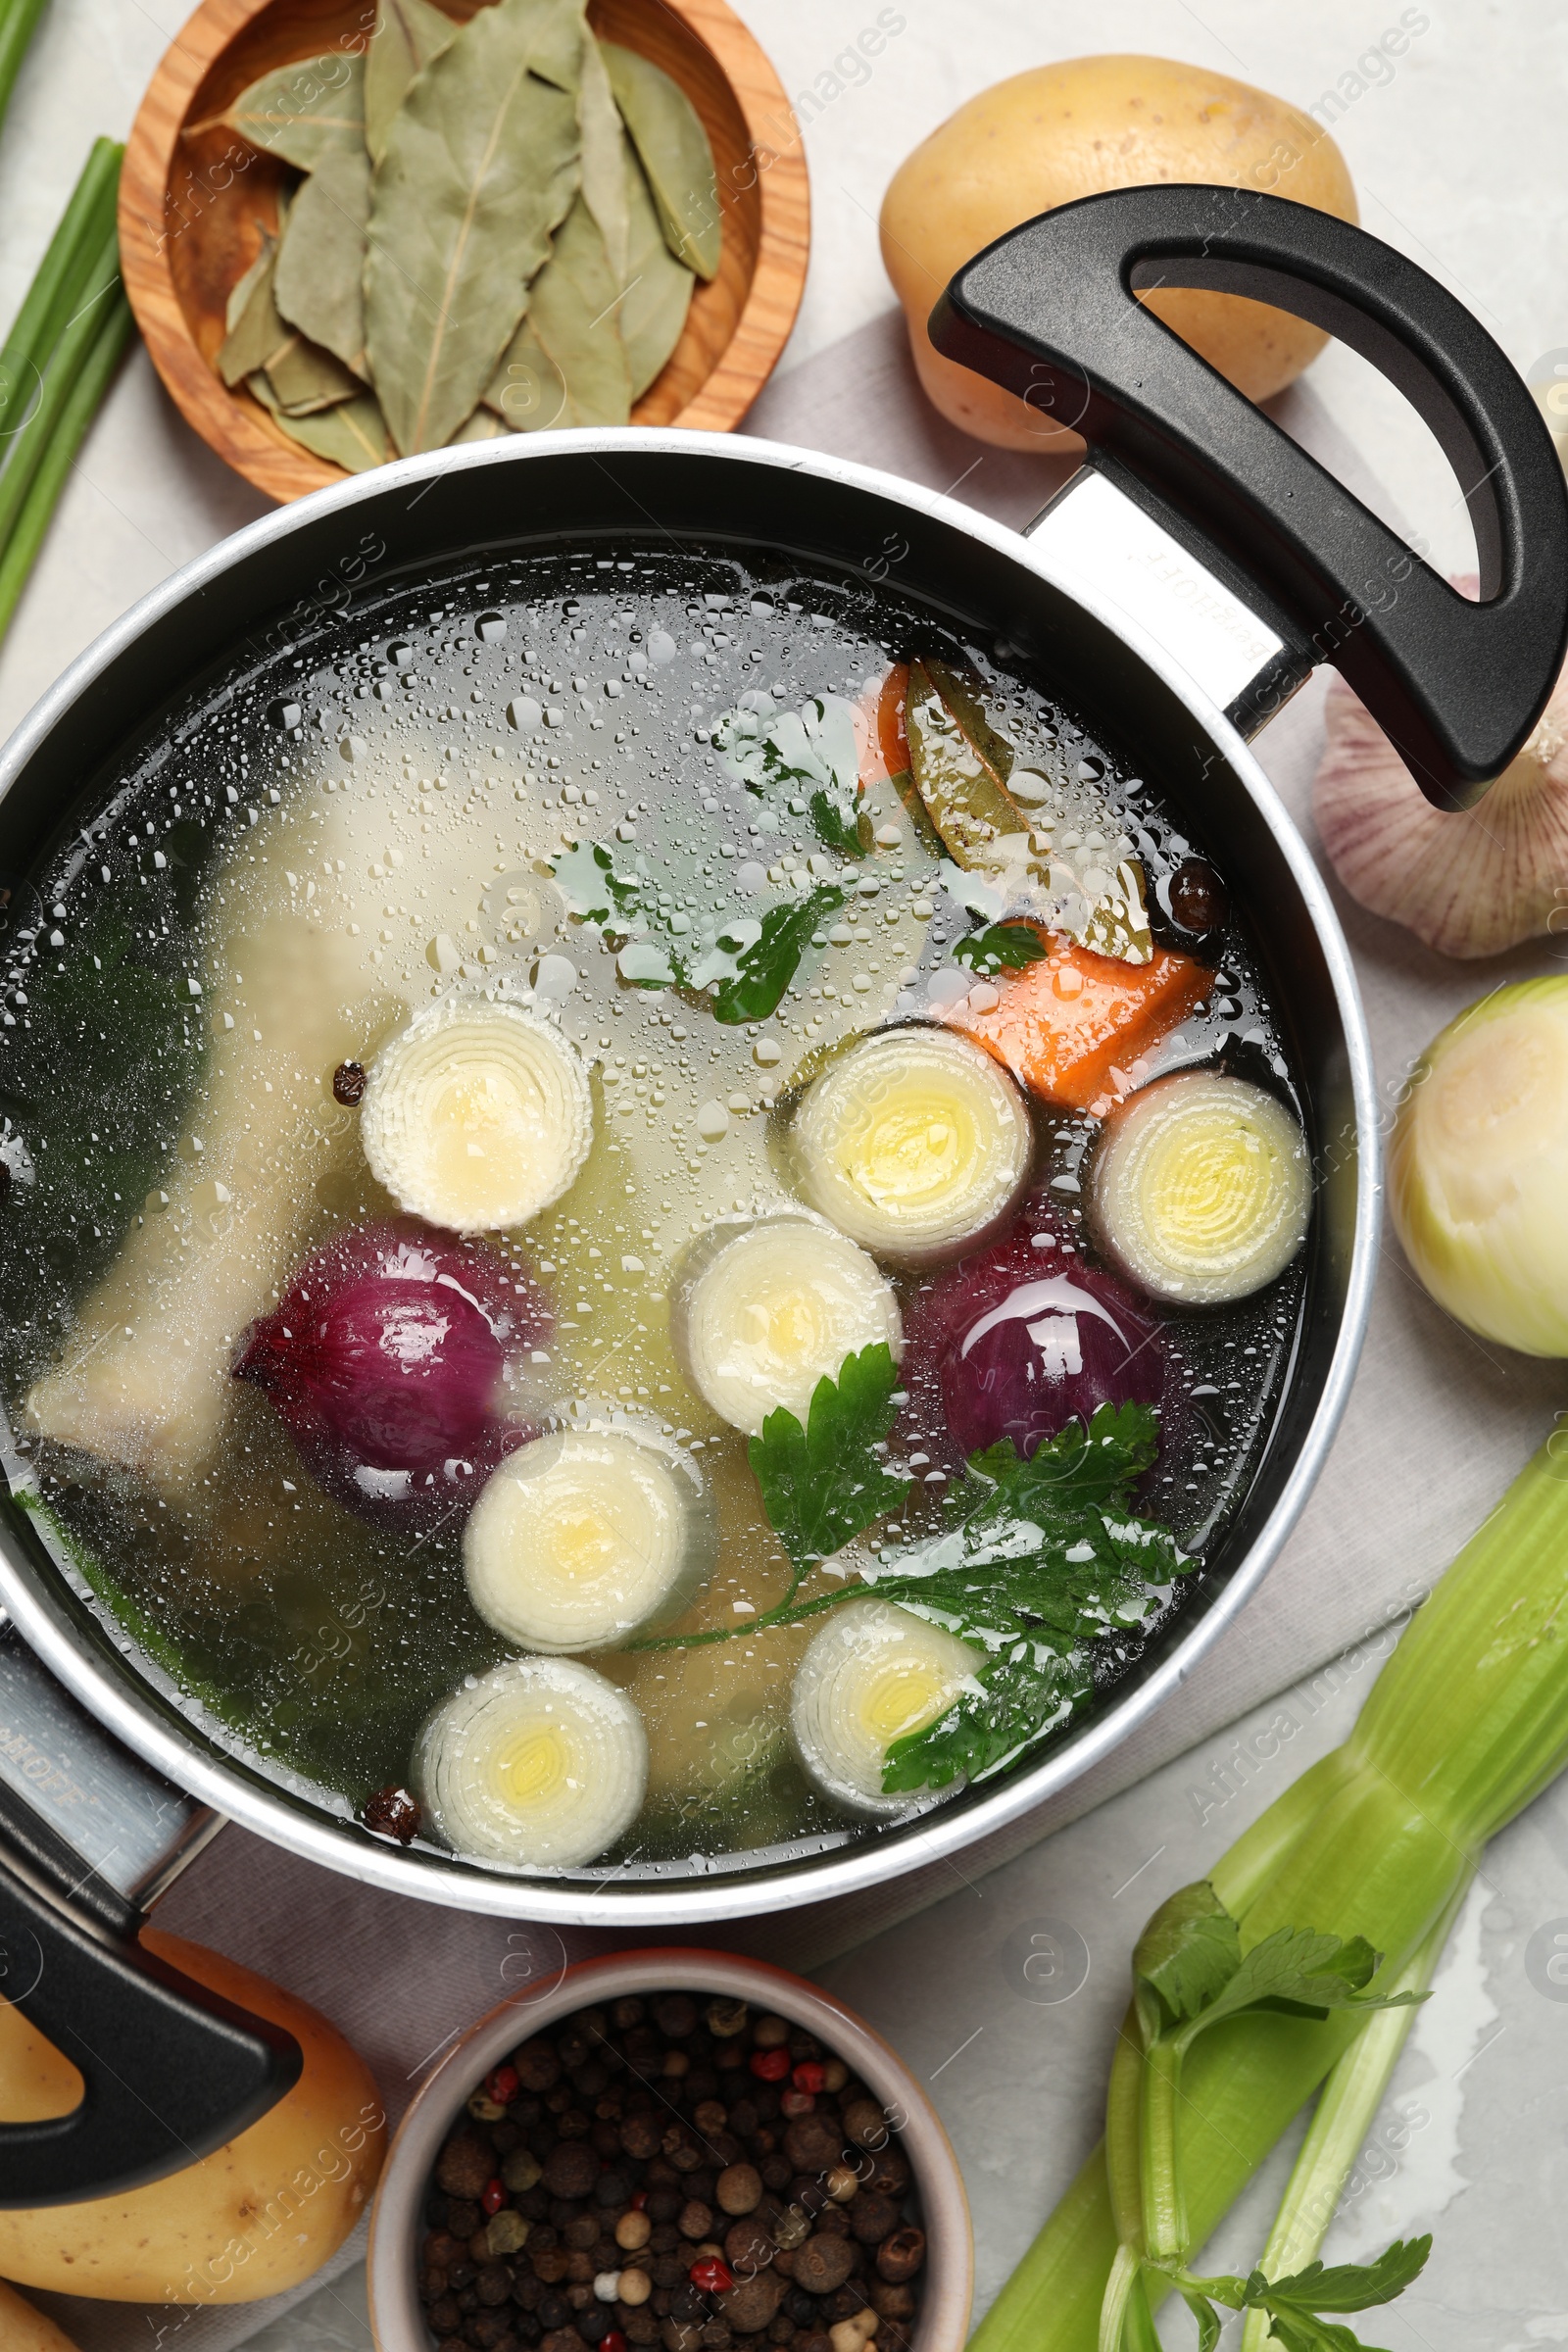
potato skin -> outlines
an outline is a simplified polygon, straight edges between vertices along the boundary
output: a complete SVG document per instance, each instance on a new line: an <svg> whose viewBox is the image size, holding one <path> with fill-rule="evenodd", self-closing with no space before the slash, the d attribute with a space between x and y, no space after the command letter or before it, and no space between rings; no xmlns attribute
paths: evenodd
<svg viewBox="0 0 1568 2352"><path fill-rule="evenodd" d="M296 2086L254 2126L201 2163L121 2195L32 2210L0 2211L0 2276L30 2286L107 2299L222 2305L265 2298L310 2278L353 2230L378 2178L386 2143L385 2118L373 2079L356 2052L314 2008L220 1954L150 1928L141 1936L147 1949L236 2003L288 2029L301 2043L305 2067ZM57 2068L42 2070L46 2091L37 2089L38 2055L10 2031L0 2037L0 2116L58 2113L74 2101L58 2095L64 2081Z"/></svg>
<svg viewBox="0 0 1568 2352"><path fill-rule="evenodd" d="M75 2352L75 2347L58 2327L0 2281L0 2345L8 2352ZM25 2117L7 2120L33 2120Z"/></svg>
<svg viewBox="0 0 1568 2352"><path fill-rule="evenodd" d="M1082 450L1083 442L1012 394L934 351L925 328L930 310L954 273L996 237L1045 211L1104 189L1156 182L1195 182L1257 188L1356 221L1356 204L1348 167L1335 141L1299 109L1226 75L1157 58L1115 54L1063 61L998 82L959 108L906 158L889 185L880 216L884 264L906 312L913 358L924 388L938 409L963 430L999 446L1062 456ZM1198 290L1174 290L1146 297L1153 310L1250 398L1264 400L1294 379L1328 339L1321 330L1251 299Z"/></svg>

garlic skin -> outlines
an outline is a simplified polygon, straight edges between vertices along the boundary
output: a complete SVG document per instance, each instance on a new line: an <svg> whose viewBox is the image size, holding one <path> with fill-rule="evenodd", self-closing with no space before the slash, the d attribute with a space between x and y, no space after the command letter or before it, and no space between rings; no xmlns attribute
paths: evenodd
<svg viewBox="0 0 1568 2352"><path fill-rule="evenodd" d="M1364 706L1337 674L1330 682L1326 705L1327 744L1314 785L1313 808L1322 843L1345 888L1368 910L1402 924L1437 952L1461 959L1492 956L1534 937L1568 929L1568 674L1565 670L1527 744L1472 809L1460 813L1436 809L1424 796Z"/></svg>

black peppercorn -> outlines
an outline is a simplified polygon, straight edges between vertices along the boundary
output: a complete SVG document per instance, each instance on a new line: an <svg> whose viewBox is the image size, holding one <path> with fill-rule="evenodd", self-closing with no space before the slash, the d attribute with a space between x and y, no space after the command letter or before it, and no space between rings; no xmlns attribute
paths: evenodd
<svg viewBox="0 0 1568 2352"><path fill-rule="evenodd" d="M368 1831L406 1845L418 1834L421 1822L421 1808L410 1789L397 1785L388 1785L367 1800L362 1813L363 1824Z"/></svg>
<svg viewBox="0 0 1568 2352"><path fill-rule="evenodd" d="M1181 862L1160 889L1159 895L1172 921L1185 931L1196 936L1215 930L1225 922L1228 912L1228 897L1218 873L1203 858L1190 858Z"/></svg>
<svg viewBox="0 0 1568 2352"><path fill-rule="evenodd" d="M367 1085L367 1074L362 1064L352 1060L344 1060L333 1072L332 1089L335 1100L344 1106L353 1107L361 1102Z"/></svg>

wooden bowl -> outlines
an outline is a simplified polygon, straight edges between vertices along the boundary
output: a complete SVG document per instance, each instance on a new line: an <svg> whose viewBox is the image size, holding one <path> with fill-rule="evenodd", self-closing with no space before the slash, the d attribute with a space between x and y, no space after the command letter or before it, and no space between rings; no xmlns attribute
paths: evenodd
<svg viewBox="0 0 1568 2352"><path fill-rule="evenodd" d="M183 416L223 460L263 491L284 502L344 478L343 470L287 438L243 386L230 392L217 372L227 293L276 223L278 191L294 173L220 126L187 131L187 124L211 124L253 80L275 67L361 45L373 13L365 0L204 0L163 58L142 102L127 144L120 197L121 261L127 293L154 365ZM697 284L682 336L665 367L632 411L633 422L728 431L738 422L765 382L790 331L804 287L808 246L808 194L804 155L789 100L762 50L723 0L589 0L593 29L652 59L679 82L697 108L712 144L723 222L721 265L713 282ZM482 0L439 0L453 18L466 22Z"/></svg>

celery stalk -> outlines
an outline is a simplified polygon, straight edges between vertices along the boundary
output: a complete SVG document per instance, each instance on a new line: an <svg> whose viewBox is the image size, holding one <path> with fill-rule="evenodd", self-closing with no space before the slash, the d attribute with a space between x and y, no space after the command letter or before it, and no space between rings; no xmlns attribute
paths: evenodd
<svg viewBox="0 0 1568 2352"><path fill-rule="evenodd" d="M1294 2276L1317 2256L1356 2160L1373 2124L1417 2013L1414 2006L1375 2012L1329 2074L1258 2265L1270 2279ZM1427 1993L1454 1919L1471 1882L1467 1879L1446 1911L1400 1973L1395 1989ZM1267 2313L1253 2309L1245 2321L1241 2352L1263 2352L1270 2325Z"/></svg>
<svg viewBox="0 0 1568 2352"><path fill-rule="evenodd" d="M1209 1875L1218 1897L1241 1922L1244 1947L1285 1925L1366 1937L1396 1976L1451 1914L1486 1841L1556 1776L1568 1759L1568 1465L1553 1441L1537 1455L1446 1574L1378 1678L1349 1740L1287 1790ZM1252 2014L1199 2038L1182 2071L1182 2166L1192 2242L1201 2243L1367 2021L1343 2011L1322 2020ZM1088 2162L975 2332L973 2352L1096 2352L1103 2295L1119 2244L1103 2146Z"/></svg>

